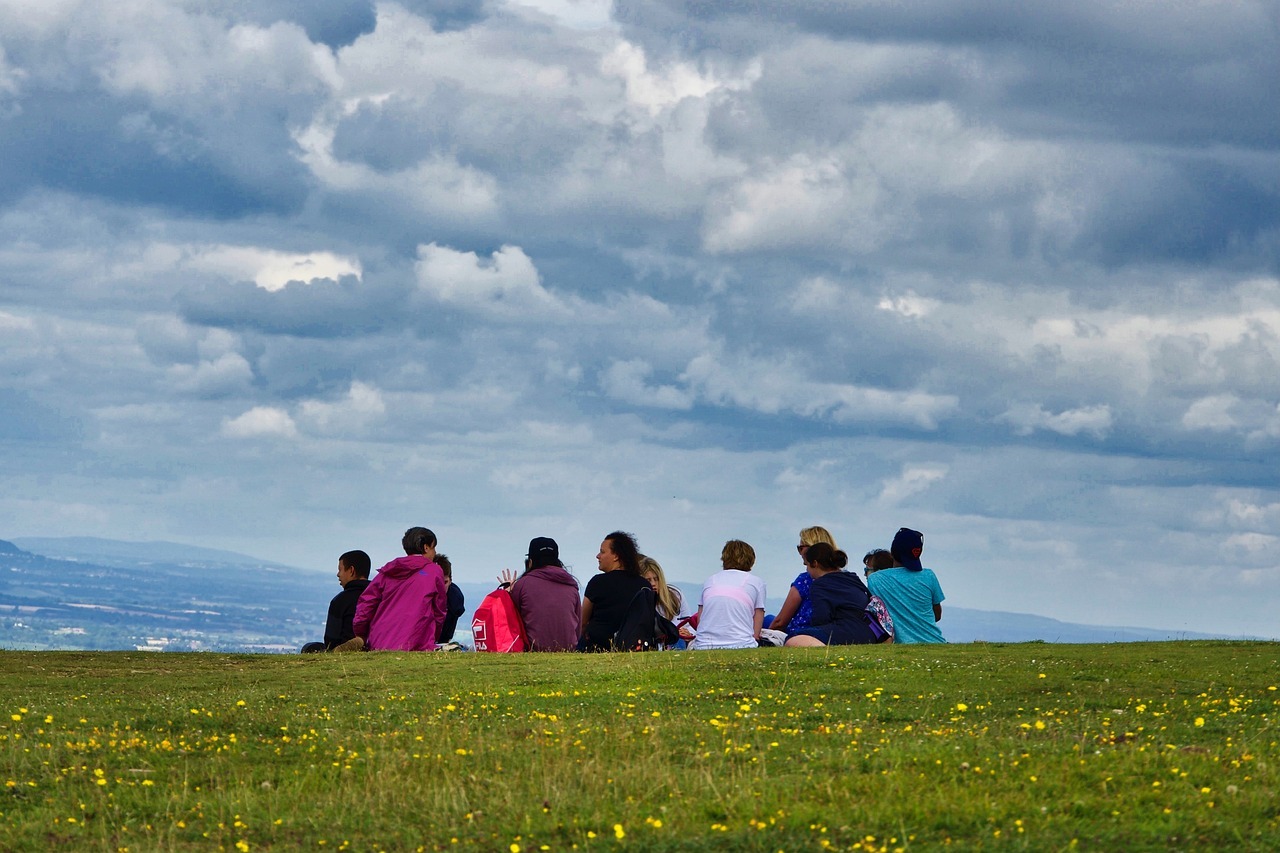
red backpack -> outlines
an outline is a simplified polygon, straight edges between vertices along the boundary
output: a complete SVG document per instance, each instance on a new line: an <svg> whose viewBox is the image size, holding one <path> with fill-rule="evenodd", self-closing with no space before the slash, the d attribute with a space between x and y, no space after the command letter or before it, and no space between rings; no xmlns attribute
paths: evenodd
<svg viewBox="0 0 1280 853"><path fill-rule="evenodd" d="M472 624L474 647L477 652L524 652L528 646L522 621L512 598L506 589L500 588L488 594L483 600L475 612Z"/></svg>

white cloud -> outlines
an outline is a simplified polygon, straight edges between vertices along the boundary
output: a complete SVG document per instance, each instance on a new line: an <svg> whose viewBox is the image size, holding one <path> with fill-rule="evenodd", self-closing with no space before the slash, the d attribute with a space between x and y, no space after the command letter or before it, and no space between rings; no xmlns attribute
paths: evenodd
<svg viewBox="0 0 1280 853"><path fill-rule="evenodd" d="M571 312L567 305L542 287L537 269L530 258L517 246L504 246L494 252L488 260L482 259L474 252L459 251L433 243L418 247L418 259L415 266L419 288L437 301L501 319L568 318Z"/></svg>
<svg viewBox="0 0 1280 853"><path fill-rule="evenodd" d="M234 418L223 421L222 435L233 438L279 437L288 438L296 437L298 433L295 422L286 411L280 408L267 406L257 406Z"/></svg>
<svg viewBox="0 0 1280 853"><path fill-rule="evenodd" d="M1219 432L1230 430L1237 426L1237 422L1232 416L1230 410L1239 400L1234 394L1223 394L1203 398L1190 405L1181 420L1183 427L1189 430L1205 430Z"/></svg>
<svg viewBox="0 0 1280 853"><path fill-rule="evenodd" d="M215 105L255 92L260 98L264 93L287 94L328 91L340 84L333 55L325 46L313 44L299 25L281 22L266 27L238 24L229 26L212 16L192 15L164 3L140 3L113 9L111 15L99 19L108 41L99 73L110 90L127 95L142 94L171 104L183 99L205 98ZM160 27L165 30L165 38L153 37Z"/></svg>
<svg viewBox="0 0 1280 853"><path fill-rule="evenodd" d="M324 251L293 253L251 246L218 245L206 247L192 247L182 266L223 276L235 280L251 280L262 289L274 292L282 289L291 281L308 283L316 279L339 279L344 276L362 277L360 260Z"/></svg>
<svg viewBox="0 0 1280 853"><path fill-rule="evenodd" d="M945 479L950 469L946 464L908 464L903 466L901 473L897 477L883 481L879 501L886 504L897 504L909 497L924 492L934 484Z"/></svg>
<svg viewBox="0 0 1280 853"><path fill-rule="evenodd" d="M1227 519L1234 525L1252 527L1280 527L1280 502L1267 504L1258 504L1238 499L1232 499L1227 502L1226 509Z"/></svg>
<svg viewBox="0 0 1280 853"><path fill-rule="evenodd" d="M739 91L747 89L760 77L761 70L758 64L750 65L744 74L735 78L721 79L717 74L700 70L691 63L675 61L659 71L652 71L643 47L622 40L601 61L601 70L605 75L619 77L625 81L627 98L630 102L646 109L653 115L686 99L702 99L719 90Z"/></svg>
<svg viewBox="0 0 1280 853"><path fill-rule="evenodd" d="M214 394L247 388L253 378L252 369L248 361L238 353L225 353L212 359L199 361L196 365L180 364L172 365L167 370L167 375L175 390L191 393Z"/></svg>
<svg viewBox="0 0 1280 853"><path fill-rule="evenodd" d="M35 329L35 324L31 318L0 311L0 329L6 332L31 331Z"/></svg>
<svg viewBox="0 0 1280 853"><path fill-rule="evenodd" d="M345 399L333 402L314 400L303 401L299 406L299 417L322 432L346 434L358 431L382 419L387 409L382 393L375 387L359 381L352 383Z"/></svg>
<svg viewBox="0 0 1280 853"><path fill-rule="evenodd" d="M936 300L923 298L910 291L900 294L883 296L877 304L877 309L909 318L922 318L935 311L941 304Z"/></svg>
<svg viewBox="0 0 1280 853"><path fill-rule="evenodd" d="M323 184L340 194L386 196L411 209L433 215L479 223L492 219L498 212L498 188L495 180L481 170L461 163L453 156L438 152L424 153L424 157L412 166L387 172L376 170L363 163L342 160L332 152L337 121L321 116L312 125L294 131L294 139L301 150L300 159ZM351 101L342 112L353 112L360 101Z"/></svg>
<svg viewBox="0 0 1280 853"><path fill-rule="evenodd" d="M1046 410L1038 404L1015 404L997 419L1009 423L1018 435L1029 435L1038 429L1050 431L1066 436L1075 436L1084 433L1099 439L1104 438L1113 426L1113 417L1109 406L1104 404L1066 410L1055 414Z"/></svg>
<svg viewBox="0 0 1280 853"><path fill-rule="evenodd" d="M1280 541L1280 537L1255 532L1232 534L1223 542L1226 548L1246 553L1251 555L1267 552L1274 552Z"/></svg>
<svg viewBox="0 0 1280 853"><path fill-rule="evenodd" d="M1023 142L990 128L976 126L948 104L924 106L878 106L867 109L848 138L821 148L765 159L707 206L702 232L704 249L711 253L775 252L811 249L867 254L879 251L895 243L912 243L935 227L950 228L937 220L939 210L1032 205L1059 190L1061 152L1052 146ZM1031 223L1029 232L1037 244L1052 237L1056 220ZM1008 224L995 220L989 227L1003 238Z"/></svg>
<svg viewBox="0 0 1280 853"><path fill-rule="evenodd" d="M1261 427L1250 432L1248 437L1251 442L1262 442L1280 437L1280 404L1277 404L1275 408L1266 419Z"/></svg>
<svg viewBox="0 0 1280 853"><path fill-rule="evenodd" d="M640 359L613 361L602 374L601 383L603 390L612 397L634 405L677 410L689 410L693 404L693 394L687 389L681 389L671 385L651 385L646 381L654 370L649 363Z"/></svg>
<svg viewBox="0 0 1280 853"><path fill-rule="evenodd" d="M698 398L713 404L738 406L767 414L792 414L821 419L826 418L845 424L886 423L909 424L925 430L937 429L939 420L953 413L960 406L957 397L918 391L891 391L848 384L809 380L803 371L786 360L773 361L743 356L730 358L712 354L704 354L692 359L681 377L697 394Z"/></svg>
<svg viewBox="0 0 1280 853"><path fill-rule="evenodd" d="M745 178L726 199L709 209L703 236L704 247L711 253L732 253L763 250L796 249L837 244L858 252L875 250L896 224L880 210L881 188L874 179L860 179L847 175L845 163L832 156L815 159L807 155L799 155L761 175Z"/></svg>
<svg viewBox="0 0 1280 853"><path fill-rule="evenodd" d="M3 96L13 96L19 94L22 81L26 75L22 69L13 68L7 61L4 46L0 43L0 115L3 115Z"/></svg>

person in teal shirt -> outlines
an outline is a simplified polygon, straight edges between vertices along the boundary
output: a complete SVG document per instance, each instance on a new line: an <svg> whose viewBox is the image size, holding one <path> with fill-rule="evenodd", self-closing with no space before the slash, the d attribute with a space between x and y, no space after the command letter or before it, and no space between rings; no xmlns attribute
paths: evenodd
<svg viewBox="0 0 1280 853"><path fill-rule="evenodd" d="M923 548L923 535L917 531L902 527L895 536L890 551L896 562L896 567L875 572L868 577L867 585L871 593L882 599L892 618L894 626L894 639L896 643L946 643L945 639L937 625L942 613L941 604L945 597L934 573L921 565L920 558Z"/></svg>

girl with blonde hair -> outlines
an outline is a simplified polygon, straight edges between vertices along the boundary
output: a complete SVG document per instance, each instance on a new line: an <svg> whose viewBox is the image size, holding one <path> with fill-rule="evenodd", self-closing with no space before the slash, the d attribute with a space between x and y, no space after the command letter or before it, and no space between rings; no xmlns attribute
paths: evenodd
<svg viewBox="0 0 1280 853"><path fill-rule="evenodd" d="M679 589L668 584L665 578L665 574L661 566L654 558L641 554L640 559L640 565L641 575L647 580L654 591L658 610L665 618L674 622L680 617L683 607L683 597Z"/></svg>

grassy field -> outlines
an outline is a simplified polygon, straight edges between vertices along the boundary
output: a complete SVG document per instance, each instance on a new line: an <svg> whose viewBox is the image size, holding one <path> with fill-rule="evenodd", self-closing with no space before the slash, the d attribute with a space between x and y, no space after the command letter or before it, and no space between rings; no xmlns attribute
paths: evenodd
<svg viewBox="0 0 1280 853"><path fill-rule="evenodd" d="M1037 644L604 655L369 654L316 656L0 652L4 708L0 709L0 849L7 850L642 850L1124 850L1280 850L1280 644L1188 642L1184 643L1070 646Z"/></svg>

